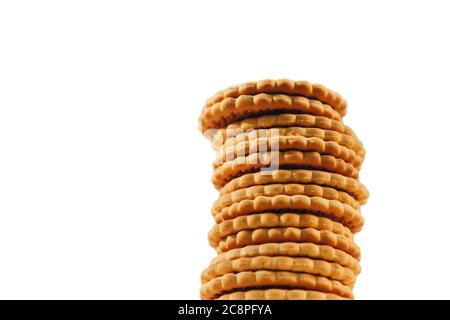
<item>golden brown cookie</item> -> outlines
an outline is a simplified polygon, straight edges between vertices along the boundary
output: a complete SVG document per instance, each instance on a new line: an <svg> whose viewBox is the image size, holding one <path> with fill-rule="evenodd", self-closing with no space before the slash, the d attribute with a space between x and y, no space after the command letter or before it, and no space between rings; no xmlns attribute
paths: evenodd
<svg viewBox="0 0 450 320"><path fill-rule="evenodd" d="M225 260L211 265L202 273L201 278L203 284L217 277L230 273L237 273L247 271L269 270L272 271L285 271L305 273L326 277L330 279L338 281L353 289L356 277L355 273L350 269L342 266L336 263L332 263L321 260L315 260L302 257L296 258L285 256L269 257L271 256L258 256L250 258L240 258L232 260Z"/></svg>
<svg viewBox="0 0 450 320"><path fill-rule="evenodd" d="M262 213L256 214L242 216L216 224L214 226L208 234L209 244L216 248L220 241L230 235L235 234L243 230L254 230L262 228L289 227L293 227L302 229L307 228L312 228L318 230L326 230L336 234L340 234L352 240L353 240L353 234L349 229L340 223L331 220L327 218L309 214L287 213Z"/></svg>
<svg viewBox="0 0 450 320"><path fill-rule="evenodd" d="M320 186L313 184L294 184L281 184L259 185L249 187L237 190L230 193L226 193L221 195L218 200L216 200L211 211L215 214L219 212L224 208L244 200L252 200L259 196L264 196L271 197L279 195L293 196L296 195L303 195L311 197L320 197L331 200L335 200L351 206L357 210L361 209L358 201L346 192L337 190L333 188Z"/></svg>
<svg viewBox="0 0 450 320"><path fill-rule="evenodd" d="M254 153L247 156L237 158L231 161L226 162L217 168L214 172L212 179L213 184L217 189L221 188L233 179L247 173L253 172L262 168L279 168L294 167L291 169L303 169L324 170L328 172L336 173L353 178L357 179L359 170L352 164L329 155L322 155L317 152L287 151L276 152L272 152Z"/></svg>
<svg viewBox="0 0 450 320"><path fill-rule="evenodd" d="M232 134L234 132L239 133L246 132L250 130L275 128L290 127L319 128L319 129L330 130L349 135L356 139L361 144L356 135L350 127L344 125L342 121L337 121L326 117L309 115L307 114L294 114L284 113L282 114L278 114L266 115L249 118L229 124L225 129L228 132ZM209 137L208 133L206 137Z"/></svg>
<svg viewBox="0 0 450 320"><path fill-rule="evenodd" d="M205 283L201 286L200 293L202 299L214 299L232 290L254 288L263 288L269 286L297 289L301 289L312 290L335 294L347 298L353 298L353 293L351 288L344 285L340 282L320 276L316 276L306 273L301 273L282 271L276 271L261 270L257 271L246 271L238 273L229 273L211 280Z"/></svg>
<svg viewBox="0 0 450 320"><path fill-rule="evenodd" d="M358 180L338 174L315 170L308 170L298 169L296 170L279 170L267 171L263 173L259 172L246 174L232 180L228 183L220 190L220 194L226 194L241 189L257 185L264 185L286 183L315 184L329 187L346 192L358 200L361 204L365 203L368 197L368 191Z"/></svg>
<svg viewBox="0 0 450 320"><path fill-rule="evenodd" d="M325 117L339 121L342 119L338 112L328 105L316 100L309 99L301 96L292 96L280 94L271 94L261 93L256 95L242 95L236 98L228 97L216 103L209 107L204 109L199 119L199 125L202 132L212 129L217 129L222 128L235 121L258 115L274 113L293 113L308 114Z"/></svg>
<svg viewBox="0 0 450 320"><path fill-rule="evenodd" d="M302 257L306 257L328 261L337 263L352 270L355 274L359 274L361 270L358 260L345 252L327 245L317 245L313 243L303 243L286 242L282 243L266 243L258 245L250 245L240 248L236 248L220 254L212 259L211 264L215 264L227 260L232 260L246 257L250 258L258 256L279 256Z"/></svg>
<svg viewBox="0 0 450 320"><path fill-rule="evenodd" d="M258 129L245 131L220 129L211 139L212 144L215 151L222 146L230 146L242 142L261 137L265 137L267 138L281 136L301 136L307 138L319 138L325 141L332 141L351 149L364 158L365 152L361 142L353 137L353 136L335 131L317 128L305 127L274 127L276 128Z"/></svg>
<svg viewBox="0 0 450 320"><path fill-rule="evenodd" d="M232 219L236 217L255 213L276 211L281 212L291 212L295 209L305 213L316 213L340 222L354 232L358 232L362 227L364 220L359 211L348 205L335 200L330 200L320 197L310 197L303 195L295 195L291 196L285 195L279 195L271 197L263 196L258 196L250 200L243 200L224 208L217 212L211 212L218 223L223 221Z"/></svg>
<svg viewBox="0 0 450 320"><path fill-rule="evenodd" d="M239 157L259 152L274 151L292 151L296 150L301 151L311 151L320 153L322 155L329 155L343 160L352 164L359 169L364 159L353 150L332 141L325 141L319 138L308 138L300 136L276 136L268 138L263 137L237 143L236 145L223 146L218 148L215 162L213 164L215 169L227 161L235 159Z"/></svg>
<svg viewBox="0 0 450 320"><path fill-rule="evenodd" d="M349 299L333 294L325 293L317 291L294 289L278 289L275 288L271 289L250 290L244 291L237 291L225 294L217 298L219 300L347 300Z"/></svg>
<svg viewBox="0 0 450 320"><path fill-rule="evenodd" d="M310 228L305 228L303 229L291 227L287 227L285 228L264 228L253 230L244 230L232 235L227 236L224 240L220 241L216 250L221 253L237 248L241 248L249 245L253 245L271 243L294 242L299 243L311 243L319 245L327 245L345 252L351 255L356 259L360 259L360 250L354 241L349 239L342 235L336 234L326 230L318 230Z"/></svg>
<svg viewBox="0 0 450 320"><path fill-rule="evenodd" d="M236 98L242 95L252 95L260 93L276 93L292 95L298 95L318 100L330 105L342 115L340 116L344 116L346 112L347 103L339 94L319 84L313 84L307 81L295 81L287 79L280 79L276 80L266 79L265 80L245 82L239 85L231 86L224 90L219 91L213 96L207 100L204 109L209 107L218 102L228 97Z"/></svg>

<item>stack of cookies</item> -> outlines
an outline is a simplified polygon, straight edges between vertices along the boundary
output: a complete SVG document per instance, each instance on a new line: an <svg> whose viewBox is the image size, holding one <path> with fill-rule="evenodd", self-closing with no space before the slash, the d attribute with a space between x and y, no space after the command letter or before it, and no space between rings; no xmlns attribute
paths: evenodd
<svg viewBox="0 0 450 320"><path fill-rule="evenodd" d="M359 171L365 156L363 145L354 132L342 122L346 109L346 101L338 94L323 86L303 81L279 80L264 80L231 87L219 92L208 100L199 119L201 132L210 139L217 154L212 181L221 194L211 209L216 223L208 235L209 241L218 253L201 276L202 285L200 291L201 299L354 299L352 289L360 269L360 250L354 241L354 233L360 231L364 223L359 207L367 201L368 192L358 179Z"/></svg>

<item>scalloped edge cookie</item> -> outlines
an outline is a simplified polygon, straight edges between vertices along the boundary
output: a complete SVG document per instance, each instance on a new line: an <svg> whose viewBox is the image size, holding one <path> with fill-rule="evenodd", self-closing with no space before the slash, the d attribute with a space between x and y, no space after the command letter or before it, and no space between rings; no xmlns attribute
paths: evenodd
<svg viewBox="0 0 450 320"><path fill-rule="evenodd" d="M230 273L237 273L247 271L269 270L272 271L284 271L304 273L308 273L314 275L326 277L338 281L351 288L353 288L356 280L356 276L353 270L342 266L336 263L332 263L322 260L317 260L303 257L275 256L277 257L263 256L248 258L240 258L232 260L225 260L218 263L212 264L201 273L201 279L203 284L217 277Z"/></svg>
<svg viewBox="0 0 450 320"><path fill-rule="evenodd" d="M259 196L264 196L271 197L279 195L285 195L290 196L299 195L303 195L311 197L318 196L330 200L335 200L349 205L358 211L360 208L360 203L354 198L346 192L337 190L333 188L312 184L300 184L291 183L287 184L256 185L244 188L228 193L222 194L213 204L212 212L215 214L219 212L224 208L244 200L252 200Z"/></svg>
<svg viewBox="0 0 450 320"><path fill-rule="evenodd" d="M349 205L335 200L331 200L315 196L311 197L303 195L295 195L291 196L285 195L278 195L273 197L263 196L258 196L250 200L243 200L224 208L215 214L214 210L212 213L217 223L241 216L256 213L276 211L283 212L295 210L305 211L305 213L311 213L322 214L329 218L333 218L333 220L340 222L350 229L354 233L358 232L364 224L364 220L359 210L355 209Z"/></svg>
<svg viewBox="0 0 450 320"><path fill-rule="evenodd" d="M253 230L263 228L291 227L300 228L312 228L318 230L326 230L336 234L340 234L351 240L354 240L353 232L342 224L326 218L310 214L296 213L258 213L260 214L255 214L237 217L233 219L224 221L214 225L208 234L208 239L211 246L216 247L219 243L222 240L228 236L244 230Z"/></svg>
<svg viewBox="0 0 450 320"><path fill-rule="evenodd" d="M264 185L284 183L291 183L314 184L335 188L338 190L346 192L351 195L362 204L366 203L369 194L365 186L355 179L338 174L315 170L298 169L290 170L281 169L279 170L267 171L263 174L260 172L245 174L230 181L220 190L220 194L224 194L252 186L259 185Z"/></svg>
<svg viewBox="0 0 450 320"><path fill-rule="evenodd" d="M249 130L264 129L274 128L291 127L320 128L318 129L330 130L349 135L358 141L362 145L361 141L357 137L353 130L342 122L331 119L325 117L306 114L281 113L279 114L265 115L253 117L231 123L225 128L222 130L228 130L228 132L245 132ZM208 133L206 136L209 137Z"/></svg>
<svg viewBox="0 0 450 320"><path fill-rule="evenodd" d="M325 277L310 275L312 274L281 271L276 271L261 270L257 271L247 271L236 273L229 273L211 280L203 284L200 289L200 294L202 299L214 299L232 290L240 289L255 288L267 286L278 286L289 287L293 289L306 289L320 291L326 293L331 293L348 298L353 298L353 293L351 288L337 281L329 279Z"/></svg>
<svg viewBox="0 0 450 320"><path fill-rule="evenodd" d="M353 240L351 240L342 235L336 234L326 230L318 230L310 228L306 228L302 229L293 227L287 227L283 228L264 228L252 230L247 230L239 231L238 233L227 236L224 240L220 241L216 251L222 253L237 248L241 248L249 245L253 245L269 243L293 242L300 243L313 243L319 245L327 245L345 252L349 254L359 261L360 257L360 249Z"/></svg>
<svg viewBox="0 0 450 320"><path fill-rule="evenodd" d="M208 108L204 109L199 119L199 126L202 132L212 129L219 129L224 127L229 124L239 120L264 114L282 113L293 113L308 114L326 117L337 121L341 121L341 116L332 107L317 100L310 99L300 96L292 96L280 94L271 94L261 93L256 95L241 95L236 98L227 97Z"/></svg>
<svg viewBox="0 0 450 320"><path fill-rule="evenodd" d="M235 248L223 253L220 253L211 260L211 265L226 260L231 260L246 257L250 258L257 256L279 256L302 257L306 257L323 260L330 262L334 262L346 267L352 269L355 274L359 274L361 271L361 267L358 260L349 254L339 249L326 245L319 245L312 243L281 242L283 243L267 243L256 245L250 245L240 248Z"/></svg>
<svg viewBox="0 0 450 320"><path fill-rule="evenodd" d="M263 137L267 138L283 136L301 136L307 138L318 138L326 141L335 142L352 150L362 158L365 156L365 151L360 141L350 135L331 130L311 127L271 127L273 128L261 129L250 129L249 131L229 130L223 129L219 130L216 134L211 137L212 148L217 151L220 147L227 146L232 146L242 142L251 140L256 138Z"/></svg>
<svg viewBox="0 0 450 320"><path fill-rule="evenodd" d="M310 290L290 289L284 289L273 288L269 289L252 290L242 291L237 291L225 294L217 298L219 300L350 300L337 295Z"/></svg>
<svg viewBox="0 0 450 320"><path fill-rule="evenodd" d="M307 169L324 170L328 172L337 173L356 179L358 178L359 171L354 165L343 160L329 155L322 155L317 152L287 151L280 152L276 151L274 152L264 152L251 154L247 156L239 157L231 161L226 162L213 171L212 182L217 189L220 189L233 179L238 177L244 174L249 173L262 168L280 167L293 166L297 169Z"/></svg>
<svg viewBox="0 0 450 320"><path fill-rule="evenodd" d="M296 151L317 152L323 155L329 155L343 160L352 164L359 170L364 159L353 150L332 141L325 141L319 138L308 138L300 136L274 136L268 138L262 137L245 141L232 145L219 147L216 153L216 158L212 166L216 168L228 161L235 159L240 156L246 156L253 153L271 151Z"/></svg>
<svg viewBox="0 0 450 320"><path fill-rule="evenodd" d="M347 104L345 100L342 96L320 84L314 84L306 81L283 79L265 79L257 81L249 81L241 84L230 86L227 88L218 92L207 100L205 104L204 109L228 97L232 97L235 98L241 95L247 94L268 93L276 93L294 95L299 95L310 98L316 99L331 106L344 116L346 112Z"/></svg>

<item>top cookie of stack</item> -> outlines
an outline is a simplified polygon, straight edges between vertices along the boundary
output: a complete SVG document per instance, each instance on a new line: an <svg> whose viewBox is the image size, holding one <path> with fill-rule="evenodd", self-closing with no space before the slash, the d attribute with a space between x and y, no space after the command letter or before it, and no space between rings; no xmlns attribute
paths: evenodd
<svg viewBox="0 0 450 320"><path fill-rule="evenodd" d="M283 79L249 82L223 90L207 100L199 119L199 127L203 134L210 139L217 153L212 181L221 194L212 209L216 224L208 235L210 243L220 254L202 274L201 297L205 299L225 298L238 299L274 298L317 299L353 298L352 288L359 270L360 251L353 239L353 234L361 229L364 222L359 209L368 199L368 193L357 177L365 156L364 147L353 131L343 124L342 118L346 113L347 103L340 95L321 85ZM283 251L281 245L291 249Z"/></svg>
<svg viewBox="0 0 450 320"><path fill-rule="evenodd" d="M264 113L270 113L270 110L294 111L296 113L305 113L315 115L326 115L332 119L339 120L346 114L347 104L345 100L338 94L327 88L322 85L310 83L306 81L295 81L284 79L279 80L265 80L254 82L247 82L243 84L230 87L217 93L206 102L199 119L201 131L204 132L209 129L221 127L232 122L249 116L253 114ZM272 100L269 106L256 104L257 97L266 99L266 103ZM255 105L251 108L245 106L246 102L250 102L252 98ZM310 108L307 113L303 111L303 108ZM273 101L278 96L279 100ZM267 94L261 96L258 94Z"/></svg>

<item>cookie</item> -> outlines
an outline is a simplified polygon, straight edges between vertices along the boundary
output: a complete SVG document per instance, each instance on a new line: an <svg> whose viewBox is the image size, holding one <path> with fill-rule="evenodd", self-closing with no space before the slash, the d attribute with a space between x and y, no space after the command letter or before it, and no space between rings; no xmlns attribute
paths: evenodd
<svg viewBox="0 0 450 320"><path fill-rule="evenodd" d="M362 157L366 154L361 142L350 135L331 130L307 127L274 127L276 128L261 129L257 129L246 131L220 129L211 139L213 149L216 150L223 146L231 146L246 141L260 137L265 137L267 138L281 136L299 136L307 138L319 138L325 141L333 141L352 150Z"/></svg>
<svg viewBox="0 0 450 320"><path fill-rule="evenodd" d="M303 257L299 258L280 256L275 257L265 256L258 256L250 258L240 258L232 260L225 260L211 265L202 273L201 278L203 284L217 277L230 273L238 273L248 271L268 270L273 271L286 271L304 273L326 277L330 279L338 281L353 289L356 277L355 273L350 269L342 266L336 263L332 263L321 260L315 260Z"/></svg>
<svg viewBox="0 0 450 320"><path fill-rule="evenodd" d="M279 195L271 197L263 196L258 196L251 200L243 200L224 208L218 212L212 212L215 219L218 223L223 221L232 219L236 217L254 213L278 211L279 212L297 210L307 213L315 213L323 215L336 221L340 222L350 229L354 233L359 231L362 227L364 220L361 215L359 210L355 209L349 205L339 202L341 201L331 200L316 196L310 197L303 195L295 195L291 196L285 195Z"/></svg>
<svg viewBox="0 0 450 320"><path fill-rule="evenodd" d="M323 170L329 172L336 173L353 178L358 178L358 174L359 170L352 164L329 155L322 155L317 152L287 151L277 152L279 151L269 152L255 153L226 162L220 166L214 171L212 179L214 185L218 190L233 179L247 173L253 172L262 168L276 168L305 169Z"/></svg>
<svg viewBox="0 0 450 320"><path fill-rule="evenodd" d="M351 128L343 124L343 122L320 116L315 116L307 114L302 114L282 113L280 114L266 115L248 118L230 124L224 129L228 133L232 134L233 132L238 133L246 132L250 130L290 127L317 128L325 130L330 130L349 135L361 143ZM210 137L208 133L205 136Z"/></svg>
<svg viewBox="0 0 450 320"><path fill-rule="evenodd" d="M280 94L271 94L262 93L255 95L241 95L236 98L228 97L203 110L199 120L199 125L202 132L216 128L221 128L235 121L258 115L276 113L295 113L308 114L325 117L339 121L341 120L340 114L328 105L316 100L309 99L301 96L292 96Z"/></svg>
<svg viewBox="0 0 450 320"><path fill-rule="evenodd" d="M351 288L337 281L320 276L315 276L310 274L282 271L276 271L261 270L257 271L246 271L238 273L229 273L211 280L201 286L200 293L202 299L214 299L232 290L254 288L263 288L268 286L277 287L312 290L335 294L347 298L353 298L353 294Z"/></svg>
<svg viewBox="0 0 450 320"><path fill-rule="evenodd" d="M213 164L215 169L227 161L233 160L240 156L245 156L256 152L275 151L291 151L295 150L302 151L314 151L324 155L330 155L353 164L358 170L364 159L354 151L333 141L325 141L319 138L308 138L300 136L276 136L268 138L262 137L241 142L234 145L224 146L218 148L215 162Z"/></svg>
<svg viewBox="0 0 450 320"><path fill-rule="evenodd" d="M308 290L292 289L262 289L258 290L236 291L221 296L216 299L221 300L347 300L349 299L333 294L325 293L317 291Z"/></svg>
<svg viewBox="0 0 450 320"><path fill-rule="evenodd" d="M361 209L358 201L346 192L340 191L333 188L320 186L313 184L271 184L269 185L257 185L237 190L230 193L222 194L215 202L212 209L213 213L215 214L219 212L224 208L244 200L252 200L259 196L266 196L271 197L279 195L288 195L286 196L303 195L311 197L316 196L331 200L335 200L351 206L357 210Z"/></svg>
<svg viewBox="0 0 450 320"><path fill-rule="evenodd" d="M307 81L296 81L285 79L272 80L266 79L267 80L254 81L243 83L239 85L231 86L224 90L219 91L213 96L207 100L204 109L208 108L214 104L228 97L236 98L242 95L252 95L260 93L279 93L293 95L298 95L318 100L331 106L340 113L341 116L344 116L346 112L347 103L339 94L319 84L313 84Z"/></svg>
<svg viewBox="0 0 450 320"><path fill-rule="evenodd" d="M232 180L225 185L220 191L221 195L252 186L285 183L315 184L330 187L348 193L360 202L360 204L364 204L367 200L368 196L368 191L358 180L334 173L325 172L323 171L297 169L299 170L279 170L267 171L263 173L259 172L246 174Z"/></svg>
<svg viewBox="0 0 450 320"><path fill-rule="evenodd" d="M227 260L232 260L246 257L250 258L258 256L278 256L301 257L308 257L314 259L318 259L337 263L352 270L355 274L359 274L361 270L358 260L345 252L327 245L319 245L311 243L303 243L285 242L283 243L268 243L257 245L249 245L242 248L236 248L220 254L213 258L211 262L211 265Z"/></svg>
<svg viewBox="0 0 450 320"><path fill-rule="evenodd" d="M318 230L327 230L336 234L340 234L352 240L353 240L353 234L349 229L340 223L331 220L324 217L321 217L309 214L287 213L263 213L259 214L255 214L242 216L230 220L227 220L215 225L208 234L209 243L212 247L216 247L220 241L227 237L228 235L235 234L243 230L253 230L263 228L288 227L303 228L312 228Z"/></svg>
<svg viewBox="0 0 450 320"><path fill-rule="evenodd" d="M264 228L253 230L244 230L228 236L223 240L220 241L216 249L220 253L226 252L232 249L246 247L244 246L271 243L294 242L299 243L311 243L319 245L327 245L345 252L349 254L356 259L360 260L360 250L353 240L351 240L342 235L336 234L326 230L318 230L310 228L305 228L303 229L291 227L284 228Z"/></svg>

